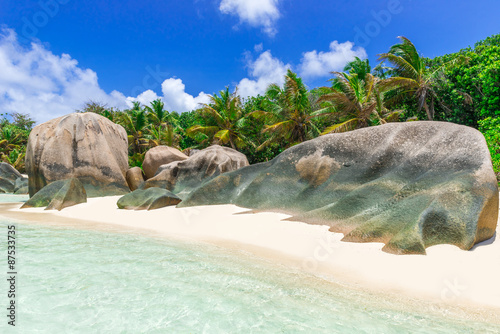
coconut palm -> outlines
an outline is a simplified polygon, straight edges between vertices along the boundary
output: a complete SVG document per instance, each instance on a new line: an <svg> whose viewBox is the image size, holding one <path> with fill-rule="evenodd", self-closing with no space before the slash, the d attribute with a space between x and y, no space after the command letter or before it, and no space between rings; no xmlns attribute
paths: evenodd
<svg viewBox="0 0 500 334"><path fill-rule="evenodd" d="M445 65L432 72L427 69L423 56L421 57L416 48L408 38L400 36L401 43L392 46L388 53L379 54L379 60L386 61L393 66L390 71L393 76L380 83L381 90L389 90L392 97L388 100L388 104L395 104L410 96L415 98L417 103L417 112L424 109L429 120L433 120L435 111L434 107L436 100L443 107L448 110L440 101L434 89L435 84Z"/></svg>
<svg viewBox="0 0 500 334"><path fill-rule="evenodd" d="M142 109L139 102L134 102L134 106L132 108L119 113L118 118L119 123L124 127L128 135L129 147L132 151L133 154L141 154L145 148L149 146L149 141L145 138L145 134L148 125L147 120L146 111Z"/></svg>
<svg viewBox="0 0 500 334"><path fill-rule="evenodd" d="M267 99L264 110L253 111L251 115L257 118L264 119L270 125L266 125L263 132L269 134L269 138L258 147L258 150L272 143L280 140L284 140L287 146L293 145L314 137L320 133L320 131L312 120L327 115L326 110L321 110L313 111L311 104L313 97L311 97L301 78L295 73L289 70L285 76L285 82L283 88L276 84L271 84L266 91L266 95Z"/></svg>
<svg viewBox="0 0 500 334"><path fill-rule="evenodd" d="M180 138L179 134L176 133L174 127L169 124L158 127L150 127L147 136L146 136L149 140L150 146L155 147L153 146L165 145L177 148L179 148L179 144Z"/></svg>
<svg viewBox="0 0 500 334"><path fill-rule="evenodd" d="M321 102L325 102L329 104L333 110L332 114L341 122L328 127L321 134L344 132L368 126L372 123L383 124L390 121L396 121L400 111L388 112L383 103L383 94L378 88L379 81L376 77L369 73L365 73L364 80L360 79L357 73L352 74L339 72L332 72L336 77L334 80L334 85L330 88L328 93L324 94L320 99Z"/></svg>
<svg viewBox="0 0 500 334"><path fill-rule="evenodd" d="M344 72L348 72L350 74L357 74L358 78L361 80L365 80L367 74L371 74L372 70L368 59L361 60L359 57L355 57L355 58L352 62L347 63L343 70Z"/></svg>
<svg viewBox="0 0 500 334"><path fill-rule="evenodd" d="M178 134L175 133L176 121L172 113L168 112L164 107L164 103L159 99L158 99L151 102L151 106L146 106L147 116L150 125L149 134L150 142L152 146L165 145L178 147Z"/></svg>
<svg viewBox="0 0 500 334"><path fill-rule="evenodd" d="M195 125L188 128L186 132L189 136L194 137L201 135L215 143L225 145L229 144L233 150L254 144L242 133L243 128L248 124L248 120L244 114L240 97L237 94L237 90L230 94L228 86L226 89L219 92L219 95L215 94L210 96L210 102L207 104L202 104L200 111L202 116L205 120L206 125Z"/></svg>
<svg viewBox="0 0 500 334"><path fill-rule="evenodd" d="M158 99L151 102L151 106L146 106L145 109L147 112L147 116L150 124L157 128L164 127L167 125L173 125L175 121L172 113L168 112L164 107L164 103L159 99Z"/></svg>

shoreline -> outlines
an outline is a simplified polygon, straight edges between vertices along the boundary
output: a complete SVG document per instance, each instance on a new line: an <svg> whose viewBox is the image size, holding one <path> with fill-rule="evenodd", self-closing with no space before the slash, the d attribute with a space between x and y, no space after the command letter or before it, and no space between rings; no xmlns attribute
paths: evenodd
<svg viewBox="0 0 500 334"><path fill-rule="evenodd" d="M119 210L115 205L120 196L88 198L88 203L81 204L58 211L46 211L42 208L19 209L20 204L6 203L0 204L0 216L51 225L68 225L91 229L99 229L99 225L113 228L118 232L126 230L139 232L155 237L168 238L207 243L225 248L247 252L262 258L309 273L317 277L346 287L382 294L388 298L412 300L430 303L432 307L454 309L457 313L490 322L500 324L500 240L496 236L500 231L498 224L495 237L477 245L469 252L450 245L438 245L427 248L427 255L393 255L381 251L383 243L360 243L340 242L344 234L328 232L328 227L284 220L290 215L269 212L247 213L248 209L230 205L223 205L182 208L168 207L150 211Z"/></svg>

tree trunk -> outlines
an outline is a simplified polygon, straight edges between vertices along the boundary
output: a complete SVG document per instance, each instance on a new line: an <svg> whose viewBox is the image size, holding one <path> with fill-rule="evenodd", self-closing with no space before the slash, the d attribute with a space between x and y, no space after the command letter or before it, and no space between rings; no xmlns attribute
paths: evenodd
<svg viewBox="0 0 500 334"><path fill-rule="evenodd" d="M428 120L433 120L433 116L434 116L430 109L429 110L429 105L428 107L427 102L424 103L424 108L427 114L428 118Z"/></svg>
<svg viewBox="0 0 500 334"><path fill-rule="evenodd" d="M229 139L231 146L232 149L236 150L236 148L233 142L232 137L230 134Z"/></svg>

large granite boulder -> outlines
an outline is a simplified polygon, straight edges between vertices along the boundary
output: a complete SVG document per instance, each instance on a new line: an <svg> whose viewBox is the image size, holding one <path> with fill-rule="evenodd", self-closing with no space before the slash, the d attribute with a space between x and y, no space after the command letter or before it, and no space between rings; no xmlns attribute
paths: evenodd
<svg viewBox="0 0 500 334"><path fill-rule="evenodd" d="M249 164L245 155L233 149L217 145L213 145L205 149L201 150L194 155L183 161L176 161L169 164L163 165L158 169L157 175L143 183L140 188L145 189L152 187L157 187L164 188L171 191L182 198L188 193L199 186L204 182L224 173L236 170Z"/></svg>
<svg viewBox="0 0 500 334"><path fill-rule="evenodd" d="M467 250L477 243L490 238L494 235L498 217L499 199L498 187L486 142L481 133L470 127L440 122L409 122L405 123L393 123L340 134L326 135L290 148L271 161L250 166L214 178L189 194L179 206L187 206L230 203L245 207L263 210L275 210L295 215L289 219L330 226L330 231L345 233L344 241L361 242L385 242L384 251L400 254L407 253L425 254L425 247L437 244L452 244Z"/></svg>
<svg viewBox="0 0 500 334"><path fill-rule="evenodd" d="M151 210L160 208L168 206L176 205L181 202L181 199L174 194L169 191L168 190L154 187L146 189L138 189L130 193L125 195L118 200L117 204L118 208L122 209L141 210Z"/></svg>
<svg viewBox="0 0 500 334"><path fill-rule="evenodd" d="M14 193L16 188L16 181L23 178L22 176L14 167L7 163L1 161L0 166L0 193Z"/></svg>
<svg viewBox="0 0 500 334"><path fill-rule="evenodd" d="M43 188L28 200L21 208L42 207L46 207L46 210L61 210L64 208L78 204L87 202L87 196L83 184L76 178L72 178L70 179L54 181Z"/></svg>
<svg viewBox="0 0 500 334"><path fill-rule="evenodd" d="M74 113L51 120L37 126L31 131L28 141L25 164L27 173L29 177L29 192L31 196L48 184L54 181L76 177L82 182L89 197L127 194L129 190L125 177L128 167L128 144L127 135L124 128L97 114L89 112L90 113Z"/></svg>
<svg viewBox="0 0 500 334"><path fill-rule="evenodd" d="M152 178L156 173L157 169L162 165L170 163L176 161L180 161L185 160L189 157L177 149L167 146L156 146L147 151L142 165L146 179Z"/></svg>
<svg viewBox="0 0 500 334"><path fill-rule="evenodd" d="M139 167L133 167L128 170L126 174L126 180L131 191L138 189L138 188L144 181L144 174L141 168Z"/></svg>

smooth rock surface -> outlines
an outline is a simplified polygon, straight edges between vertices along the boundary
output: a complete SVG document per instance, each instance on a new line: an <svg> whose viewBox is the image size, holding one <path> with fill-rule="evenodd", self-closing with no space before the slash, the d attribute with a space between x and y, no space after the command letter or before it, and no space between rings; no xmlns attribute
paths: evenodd
<svg viewBox="0 0 500 334"><path fill-rule="evenodd" d="M46 210L61 210L66 207L72 206L78 204L87 202L87 197L85 189L82 183L76 178L69 179L54 181L43 188L28 200L21 208L42 207L46 207Z"/></svg>
<svg viewBox="0 0 500 334"><path fill-rule="evenodd" d="M48 184L54 181L76 177L82 182L89 197L116 195L128 193L129 189L125 178L128 167L128 139L124 128L97 114L90 112L86 113L74 113L51 120L37 126L31 131L28 141L25 166L29 179L29 192L31 196Z"/></svg>
<svg viewBox="0 0 500 334"><path fill-rule="evenodd" d="M139 167L133 167L128 170L126 174L126 179L130 190L133 191L137 189L144 181L144 174L141 168Z"/></svg>
<svg viewBox="0 0 500 334"><path fill-rule="evenodd" d="M156 173L158 168L162 165L170 163L176 161L180 161L185 160L189 157L183 153L175 148L167 146L156 146L147 151L145 155L144 161L142 165L146 179L152 178Z"/></svg>
<svg viewBox="0 0 500 334"><path fill-rule="evenodd" d="M14 167L7 163L1 161L0 166L0 193L14 193L16 189L16 182L18 179L22 179L22 176Z"/></svg>
<svg viewBox="0 0 500 334"><path fill-rule="evenodd" d="M198 152L194 155L183 161L176 161L169 164L163 165L158 169L156 176L144 182L141 186L142 190L152 187L157 187L169 190L176 194L181 198L205 182L221 174L239 169L239 168L250 165L245 155L237 151L230 148L217 145L213 145Z"/></svg>
<svg viewBox="0 0 500 334"><path fill-rule="evenodd" d="M254 209L281 211L296 216L289 219L330 226L331 231L345 233L344 241L359 242L385 242L384 251L399 254L425 254L425 248L437 244L453 244L467 251L475 244L493 237L497 223L499 202L498 188L489 153L484 137L475 129L451 123L426 122L393 123L340 134L327 135L303 143L288 149L271 161L254 165L221 175L211 180L189 194L178 207L215 204L233 204Z"/></svg>
<svg viewBox="0 0 500 334"><path fill-rule="evenodd" d="M151 210L160 208L168 206L176 205L181 202L181 199L174 194L167 190L154 187L146 189L139 189L132 192L120 198L117 203L118 208L122 209L137 210Z"/></svg>
<svg viewBox="0 0 500 334"><path fill-rule="evenodd" d="M28 178L22 177L17 179L16 179L15 183L14 194L28 194L29 192L28 182Z"/></svg>

